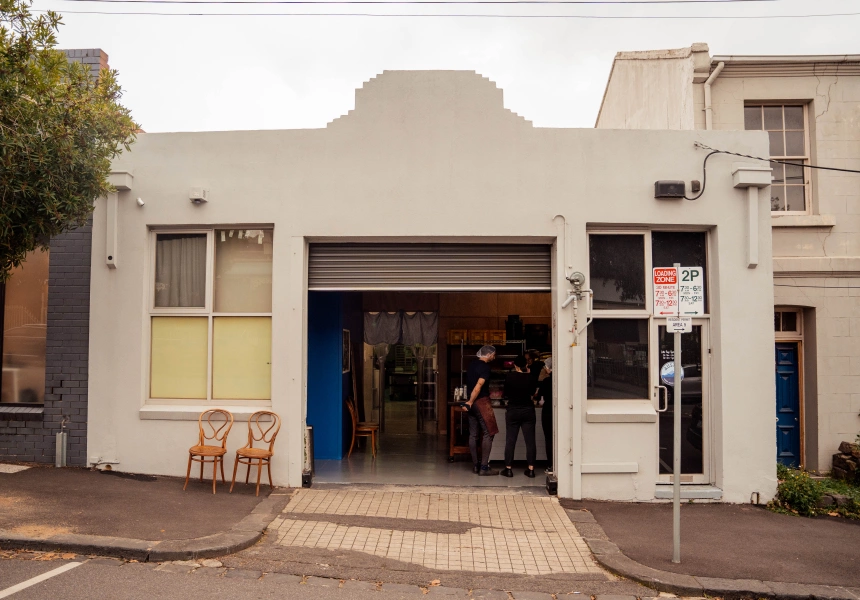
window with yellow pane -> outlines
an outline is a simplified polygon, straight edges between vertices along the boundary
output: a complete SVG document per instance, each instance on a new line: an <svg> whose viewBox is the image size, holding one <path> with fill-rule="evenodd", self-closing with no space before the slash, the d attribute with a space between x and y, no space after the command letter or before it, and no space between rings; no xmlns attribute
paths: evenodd
<svg viewBox="0 0 860 600"><path fill-rule="evenodd" d="M271 329L273 230L234 228L190 231L153 231L152 236L154 277L151 301L151 332L150 399L225 400L268 400L271 396Z"/></svg>

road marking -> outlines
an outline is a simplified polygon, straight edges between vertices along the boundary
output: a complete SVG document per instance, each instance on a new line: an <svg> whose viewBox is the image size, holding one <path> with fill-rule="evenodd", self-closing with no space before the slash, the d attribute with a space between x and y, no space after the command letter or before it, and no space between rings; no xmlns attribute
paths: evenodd
<svg viewBox="0 0 860 600"><path fill-rule="evenodd" d="M43 574L37 576L18 584L0 591L0 599L5 598L48 579L61 574L83 564L83 562L71 562Z"/></svg>

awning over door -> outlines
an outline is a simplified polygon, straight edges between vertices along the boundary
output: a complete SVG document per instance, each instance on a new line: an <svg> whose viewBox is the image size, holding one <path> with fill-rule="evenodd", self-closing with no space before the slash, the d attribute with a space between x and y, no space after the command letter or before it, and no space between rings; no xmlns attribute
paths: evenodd
<svg viewBox="0 0 860 600"><path fill-rule="evenodd" d="M309 265L309 290L403 290L448 291L478 290L495 291L548 291L551 287L551 270L550 245L476 244L377 243L371 244L353 243L335 244L310 244Z"/></svg>

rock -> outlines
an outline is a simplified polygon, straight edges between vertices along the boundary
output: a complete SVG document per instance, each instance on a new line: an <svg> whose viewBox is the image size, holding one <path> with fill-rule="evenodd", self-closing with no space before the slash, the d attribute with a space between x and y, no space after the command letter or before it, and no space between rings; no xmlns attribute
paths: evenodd
<svg viewBox="0 0 860 600"><path fill-rule="evenodd" d="M832 467L841 469L847 471L852 461L850 456L844 454L838 453L833 455L832 460Z"/></svg>
<svg viewBox="0 0 860 600"><path fill-rule="evenodd" d="M845 507L850 504L851 500L848 496L839 494L832 494L831 497L837 507Z"/></svg>
<svg viewBox="0 0 860 600"><path fill-rule="evenodd" d="M213 559L206 559L200 562L203 567L215 568L219 568L223 566L221 562L217 560Z"/></svg>
<svg viewBox="0 0 860 600"><path fill-rule="evenodd" d="M195 568L200 566L201 565L197 562L192 560L180 560L176 561L171 561L171 564L180 565L182 566L193 567Z"/></svg>
<svg viewBox="0 0 860 600"><path fill-rule="evenodd" d="M850 455L856 457L860 457L860 444L853 444L846 441L842 441L839 447L839 452L843 454Z"/></svg>
<svg viewBox="0 0 860 600"><path fill-rule="evenodd" d="M837 467L833 467L831 471L831 477L835 479L842 480L847 480L847 472L842 469Z"/></svg>
<svg viewBox="0 0 860 600"><path fill-rule="evenodd" d="M829 507L834 506L835 502L834 498L830 495L823 495L816 505L820 508L825 508Z"/></svg>

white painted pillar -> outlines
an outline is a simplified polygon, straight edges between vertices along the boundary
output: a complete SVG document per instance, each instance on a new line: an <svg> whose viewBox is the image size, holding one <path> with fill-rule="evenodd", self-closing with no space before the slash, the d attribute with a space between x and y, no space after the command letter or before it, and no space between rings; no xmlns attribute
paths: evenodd
<svg viewBox="0 0 860 600"><path fill-rule="evenodd" d="M757 268L759 260L759 246L760 242L758 233L759 225L759 196L758 189L770 187L772 178L772 169L767 165L758 163L754 164L737 162L732 164L733 184L735 188L746 188L748 208L747 217L747 238L746 255L748 268Z"/></svg>

